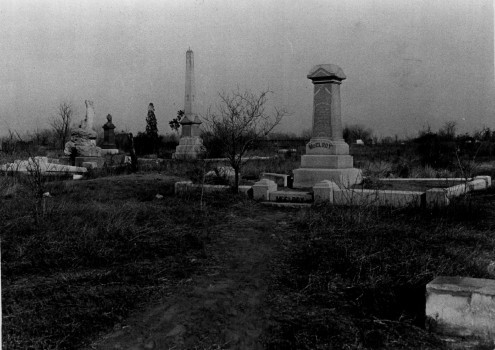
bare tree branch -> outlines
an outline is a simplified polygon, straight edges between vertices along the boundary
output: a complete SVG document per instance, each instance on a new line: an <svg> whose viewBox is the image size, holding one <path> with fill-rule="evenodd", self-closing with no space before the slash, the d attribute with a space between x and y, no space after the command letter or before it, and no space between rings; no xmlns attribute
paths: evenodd
<svg viewBox="0 0 495 350"><path fill-rule="evenodd" d="M57 114L51 119L50 124L57 136L61 143L60 147L63 149L68 138L70 133L70 127L73 115L73 111L72 106L70 102L62 102L58 107Z"/></svg>
<svg viewBox="0 0 495 350"><path fill-rule="evenodd" d="M242 165L242 158L254 143L266 137L280 122L282 118L286 113L284 110L275 108L272 114L267 113L265 107L268 99L268 95L273 92L267 90L261 91L258 95L249 91L241 91L238 87L237 90L227 93L225 92L219 93L220 103L216 106L217 114L211 113L210 109L205 118L204 116L206 129L222 144L225 157L227 157L235 173L235 181L234 188L237 192L239 184L239 175Z"/></svg>

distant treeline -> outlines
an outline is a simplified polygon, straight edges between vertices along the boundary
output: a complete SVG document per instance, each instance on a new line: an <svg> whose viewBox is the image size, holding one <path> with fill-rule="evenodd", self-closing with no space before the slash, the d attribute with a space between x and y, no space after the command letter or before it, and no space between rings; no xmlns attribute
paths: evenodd
<svg viewBox="0 0 495 350"><path fill-rule="evenodd" d="M491 158L495 156L495 131L487 127L472 133L456 134L456 122L448 122L435 133L429 126L420 131L417 137L405 140L398 137L386 137L379 139L374 135L371 129L360 125L354 125L346 126L343 131L344 140L352 146L353 154L373 158L381 154L391 156L391 152L399 156L417 157L422 164L434 167L441 167L456 161L460 158L470 157L474 159ZM11 131L8 136L0 140L1 152L11 154L21 152L42 155L45 150L57 150L61 152L56 133L48 129L25 134L23 136ZM133 138L135 151L138 156L154 154L158 157L165 158L171 158L179 141L179 133L160 135L156 138L152 138L144 132L138 132ZM310 130L306 130L300 136L292 133L271 133L268 138L251 144L249 148L252 151L261 151L265 153L276 152L281 149L295 150L299 154L303 153L307 142L312 136ZM222 141L210 133L206 132L202 135L204 145L208 151L208 157L223 157L221 145ZM130 133L122 132L116 134L116 146L125 153L130 153Z"/></svg>

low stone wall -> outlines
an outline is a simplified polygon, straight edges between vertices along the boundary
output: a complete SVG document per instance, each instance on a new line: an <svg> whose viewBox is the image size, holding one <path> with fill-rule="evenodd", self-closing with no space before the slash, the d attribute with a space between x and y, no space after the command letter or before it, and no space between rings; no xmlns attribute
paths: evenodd
<svg viewBox="0 0 495 350"><path fill-rule="evenodd" d="M411 206L421 206L422 200L424 197L424 192L408 191L378 190L358 189L360 190L344 189L333 190L333 204L340 205L363 205L386 206L398 207Z"/></svg>
<svg viewBox="0 0 495 350"><path fill-rule="evenodd" d="M225 192L231 190L232 186L220 185L213 185L203 184L205 185L197 184L193 184L192 181L182 181L180 182L176 182L174 186L174 193L177 195L185 194L186 193L196 191L203 189L203 191L208 192ZM252 186L238 186L239 193L242 193L252 197Z"/></svg>
<svg viewBox="0 0 495 350"><path fill-rule="evenodd" d="M354 189L344 188L329 180L323 180L315 185L312 192L304 191L279 191L277 183L271 179L263 178L252 186L239 186L240 192L248 193L256 200L272 202L295 203L320 203L325 202L337 205L365 205L399 207L411 206L415 207L426 206L431 207L448 205L451 199L471 191L486 189L491 183L491 178L487 176L473 178L471 181L445 188L436 188L430 189L425 192L419 191L380 190L374 189ZM229 186L207 185L203 186L187 181L176 183L175 193L178 194L197 189L202 187L206 191L221 191L229 189ZM398 181L415 181L415 179L401 179ZM445 178L441 182L445 185ZM416 181L424 181L423 178Z"/></svg>

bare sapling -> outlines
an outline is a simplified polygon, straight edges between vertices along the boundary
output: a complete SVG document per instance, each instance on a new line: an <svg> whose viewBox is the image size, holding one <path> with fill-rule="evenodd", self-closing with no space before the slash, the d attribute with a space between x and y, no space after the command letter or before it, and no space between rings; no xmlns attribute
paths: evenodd
<svg viewBox="0 0 495 350"><path fill-rule="evenodd" d="M248 150L257 142L267 137L280 122L282 118L286 113L282 110L275 108L272 113L267 112L266 107L268 96L272 91L265 90L258 94L247 91L241 91L238 89L230 93L219 93L220 102L217 106L217 112L213 113L209 112L205 118L205 125L207 129L218 141L221 145L223 155L227 158L230 165L234 169L235 178L233 188L234 192L238 192L239 182L239 175L245 161L243 158Z"/></svg>

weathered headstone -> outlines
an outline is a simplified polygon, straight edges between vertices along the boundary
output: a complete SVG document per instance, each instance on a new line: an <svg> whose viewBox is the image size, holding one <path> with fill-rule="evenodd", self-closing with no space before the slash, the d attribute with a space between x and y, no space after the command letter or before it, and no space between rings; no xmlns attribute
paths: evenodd
<svg viewBox="0 0 495 350"><path fill-rule="evenodd" d="M104 124L102 128L104 129L104 138L102 146L102 154L118 154L119 152L115 142L115 126L112 122L112 117L109 113L107 116L107 123Z"/></svg>
<svg viewBox="0 0 495 350"><path fill-rule="evenodd" d="M294 170L294 182L293 187L298 188L311 187L324 180L330 180L342 186L348 186L362 181L361 171L353 167L353 157L349 155L349 147L343 138L340 98L340 85L346 77L340 66L332 64L322 64L312 68L307 77L312 80L314 87L313 122L312 138L306 146L306 155L301 156L301 168Z"/></svg>

